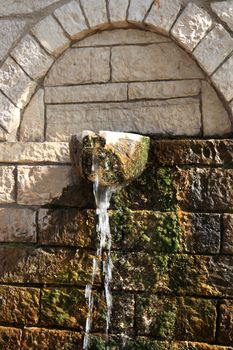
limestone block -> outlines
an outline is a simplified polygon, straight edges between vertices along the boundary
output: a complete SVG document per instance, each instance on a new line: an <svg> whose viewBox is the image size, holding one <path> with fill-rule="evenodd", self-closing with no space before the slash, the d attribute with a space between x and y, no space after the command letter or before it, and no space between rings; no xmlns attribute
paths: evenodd
<svg viewBox="0 0 233 350"><path fill-rule="evenodd" d="M73 45L73 47L86 47L103 46L112 45L133 44L143 44L155 43L170 42L170 39L160 35L147 31L135 29L116 29L114 30L107 30L90 36L80 41Z"/></svg>
<svg viewBox="0 0 233 350"><path fill-rule="evenodd" d="M32 31L35 36L48 53L57 56L62 52L69 46L70 42L70 41L66 36L63 31L63 30L56 20L55 20L51 15L46 17L38 23L32 28Z"/></svg>
<svg viewBox="0 0 233 350"><path fill-rule="evenodd" d="M32 12L40 10L50 5L59 1L60 0L39 0L41 1L33 0L26 0L22 1L14 0L8 0L7 3L7 7L5 1L1 1L0 4L0 10L1 16L15 15L20 14L25 14L32 13Z"/></svg>
<svg viewBox="0 0 233 350"><path fill-rule="evenodd" d="M0 92L0 107L1 105L0 114L0 125L7 133L11 133L16 131L19 125L20 121L20 109L14 106L11 101L7 98Z"/></svg>
<svg viewBox="0 0 233 350"><path fill-rule="evenodd" d="M0 289L1 309L0 322L4 323L10 323L14 324L18 323L26 325L27 323L35 324L38 322L39 316L39 308L40 290L35 288L27 288L7 286L1 286Z"/></svg>
<svg viewBox="0 0 233 350"><path fill-rule="evenodd" d="M110 68L109 64L110 56L110 48L84 48L80 49L71 49L67 50L63 56L55 62L55 63L48 74L45 80L45 86L54 86L67 84L79 84L99 82L104 82L109 81L110 77Z"/></svg>
<svg viewBox="0 0 233 350"><path fill-rule="evenodd" d="M0 70L0 89L8 96L10 100L20 108L23 108L29 101L36 88L36 83L29 78L20 67L12 58L8 57L2 66Z"/></svg>
<svg viewBox="0 0 233 350"><path fill-rule="evenodd" d="M0 203L2 204L7 203L11 203L15 202L15 195L14 191L15 189L15 185L14 170L15 170L14 166L1 166L0 169Z"/></svg>
<svg viewBox="0 0 233 350"><path fill-rule="evenodd" d="M44 162L49 163L69 163L70 161L69 147L68 143L48 142L39 143L35 142L6 142L4 143L0 143L0 163L20 163L18 164L38 162L42 163Z"/></svg>
<svg viewBox="0 0 233 350"><path fill-rule="evenodd" d="M108 26L107 10L106 5L106 1L104 0L80 0L80 2L86 16L91 28L94 28L100 26L103 28L103 25Z"/></svg>
<svg viewBox="0 0 233 350"><path fill-rule="evenodd" d="M1 343L2 347L7 349L7 347L10 348L20 348L21 344L22 334L22 330L18 329L19 328L8 327L2 326L4 327L0 327Z"/></svg>
<svg viewBox="0 0 233 350"><path fill-rule="evenodd" d="M159 44L153 44L146 46L138 46L136 45L132 46L112 47L112 58L111 62L112 66L112 79L114 82L121 81L119 82L126 81L162 80L200 78L204 76L201 71L197 66L195 62L181 49L173 43L163 43Z"/></svg>
<svg viewBox="0 0 233 350"><path fill-rule="evenodd" d="M34 95L28 105L24 111L20 128L20 141L33 141L35 142L44 141L44 122L45 124L44 117L45 112L44 101L44 89L39 89Z"/></svg>
<svg viewBox="0 0 233 350"><path fill-rule="evenodd" d="M224 60L230 53L233 49L233 39L229 33L219 24L214 27L199 44L195 49L193 53L196 58L198 62L202 67L208 74L212 74L215 70Z"/></svg>
<svg viewBox="0 0 233 350"><path fill-rule="evenodd" d="M128 6L129 4L129 0L118 0L117 2L114 0L109 0L108 5L110 17L110 22L115 26L121 25L125 25L126 23L126 19Z"/></svg>
<svg viewBox="0 0 233 350"><path fill-rule="evenodd" d="M233 97L233 56L232 54L214 74L212 77L213 82L223 95L227 101L230 101Z"/></svg>
<svg viewBox="0 0 233 350"><path fill-rule="evenodd" d="M171 32L172 36L183 46L188 50L191 51L193 50L205 35L208 30L212 24L212 20L209 14L204 10L200 8L193 3L189 3L176 22Z"/></svg>
<svg viewBox="0 0 233 350"><path fill-rule="evenodd" d="M0 233L0 242L36 242L36 225L35 218L36 216L34 211L29 209L9 208L0 208L0 220L1 224Z"/></svg>
<svg viewBox="0 0 233 350"><path fill-rule="evenodd" d="M47 141L68 141L71 134L83 132L83 130L90 130L97 131L101 130L134 132L144 134L182 135L198 135L201 127L201 119L199 107L199 99L186 98L184 99L174 99L170 101L154 101L127 103L89 104L76 105L74 104L64 105L48 105L47 110Z"/></svg>
<svg viewBox="0 0 233 350"><path fill-rule="evenodd" d="M202 83L202 104L203 124L203 128L204 136L212 136L217 135L219 136L228 134L232 131L232 127L229 115L215 91L208 82L204 81Z"/></svg>
<svg viewBox="0 0 233 350"><path fill-rule="evenodd" d="M64 29L69 35L72 39L80 39L87 32L88 28L86 24L85 19L81 10L79 3L76 1L71 1L71 2L62 6L55 10L54 14Z"/></svg>
<svg viewBox="0 0 233 350"><path fill-rule="evenodd" d="M71 182L70 172L71 168L68 166L19 166L18 169L18 193L17 200L19 204L30 205L42 205L51 202L52 200L61 196L63 189L67 187Z"/></svg>
<svg viewBox="0 0 233 350"><path fill-rule="evenodd" d="M21 41L13 50L11 54L22 68L25 70L28 75L34 79L41 78L48 70L53 63L53 59L45 52L31 35L27 34Z"/></svg>
<svg viewBox="0 0 233 350"><path fill-rule="evenodd" d="M232 323L233 315L233 304L232 300L223 300L223 301L220 306L220 326L218 339L219 343L226 345L232 346L233 338L233 327Z"/></svg>
<svg viewBox="0 0 233 350"><path fill-rule="evenodd" d="M223 1L211 2L211 6L212 10L216 13L218 17L228 25L231 30L233 30L233 1L231 0L226 0L228 1Z"/></svg>
<svg viewBox="0 0 233 350"><path fill-rule="evenodd" d="M232 254L233 252L233 215L231 214L224 214L223 219L224 232L223 237L223 252L227 254Z"/></svg>
<svg viewBox="0 0 233 350"><path fill-rule="evenodd" d="M93 85L76 86L50 87L45 87L45 103L71 103L90 102L113 101L127 101L127 84L95 84Z"/></svg>
<svg viewBox="0 0 233 350"><path fill-rule="evenodd" d="M128 11L128 21L137 22L142 22L146 15L150 7L154 1L152 0L131 0L130 3L130 5Z"/></svg>
<svg viewBox="0 0 233 350"><path fill-rule="evenodd" d="M13 20L1 19L0 22L0 62L8 52L11 47L15 41L19 38L25 26L26 22L27 21L21 20Z"/></svg>
<svg viewBox="0 0 233 350"><path fill-rule="evenodd" d="M172 26L176 19L181 7L180 0L173 0L172 2L170 1L160 1L160 2L159 6L155 4L152 7L148 15L145 20L145 23L150 26L157 31L162 33L164 34L168 34Z"/></svg>
<svg viewBox="0 0 233 350"><path fill-rule="evenodd" d="M162 99L178 97L191 96L197 96L200 92L201 88L199 80L180 80L178 81L149 82L135 83L129 83L129 100L150 99Z"/></svg>

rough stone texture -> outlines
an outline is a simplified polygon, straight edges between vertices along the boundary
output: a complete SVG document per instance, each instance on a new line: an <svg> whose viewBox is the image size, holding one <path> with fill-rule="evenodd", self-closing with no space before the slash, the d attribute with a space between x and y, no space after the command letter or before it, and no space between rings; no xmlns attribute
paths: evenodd
<svg viewBox="0 0 233 350"><path fill-rule="evenodd" d="M201 124L200 117L199 100L185 98L187 99L174 99L170 101L153 101L128 103L77 105L49 105L47 108L47 141L68 141L71 134L79 133L84 130L90 129L94 131L102 130L138 132L144 134L183 135L198 135L200 132ZM142 118L144 122L142 125Z"/></svg>
<svg viewBox="0 0 233 350"><path fill-rule="evenodd" d="M45 48L47 52L56 56L57 56L62 52L69 46L70 42L70 41L64 33L63 30L56 20L55 20L51 15L46 17L41 21L35 25L32 29L33 34L34 34L44 48Z"/></svg>
<svg viewBox="0 0 233 350"><path fill-rule="evenodd" d="M191 340L212 342L215 338L216 306L216 301L210 300L205 300L190 298L164 298L153 296L150 297L140 296L137 299L136 322L140 335L149 335L161 339L170 339L174 338L178 340Z"/></svg>
<svg viewBox="0 0 233 350"><path fill-rule="evenodd" d="M1 41L0 48L0 62L8 52L11 47L14 43L20 36L25 26L26 22L27 21L21 20L13 20L1 19L0 22L0 43Z"/></svg>
<svg viewBox="0 0 233 350"><path fill-rule="evenodd" d="M177 97L192 96L196 96L200 93L201 87L199 80L183 80L185 81L180 80L180 81L147 82L141 83L129 83L129 89L128 87L129 95L129 100L150 99L163 99Z"/></svg>
<svg viewBox="0 0 233 350"><path fill-rule="evenodd" d="M90 252L82 251L78 249L66 249L68 248L58 249L46 248L18 247L16 250L15 247L0 247L0 259L2 267L0 273L0 281L6 283L41 283L64 284L70 284L85 287L87 283L90 283L92 274L92 261L95 255L94 251ZM99 272L97 271L96 283L100 283L99 276Z"/></svg>
<svg viewBox="0 0 233 350"><path fill-rule="evenodd" d="M8 0L7 4L2 0L0 3L0 10L1 16L5 16L19 14L26 14L34 12L44 8L50 5L59 1L60 0L42 0L38 1L34 0L25 0L21 1L13 0Z"/></svg>
<svg viewBox="0 0 233 350"><path fill-rule="evenodd" d="M114 82L129 81L159 80L174 79L179 79L200 78L203 76L200 70L187 54L173 43L165 43L161 44L155 44L144 46L114 47L112 50L112 78ZM170 61L172 56L172 62Z"/></svg>
<svg viewBox="0 0 233 350"><path fill-rule="evenodd" d="M1 224L0 231L0 242L36 242L37 239L36 234L36 212L30 209L8 208L0 208L0 220Z"/></svg>
<svg viewBox="0 0 233 350"><path fill-rule="evenodd" d="M233 30L233 2L232 0L229 0L225 1L220 1L212 2L211 5L212 10L216 13L218 17L228 25L231 30Z"/></svg>
<svg viewBox="0 0 233 350"><path fill-rule="evenodd" d="M204 81L202 83L202 104L203 126L203 133L206 138L206 136L221 135L225 135L229 134L232 130L232 124L227 111L213 88L212 88L208 82Z"/></svg>
<svg viewBox="0 0 233 350"><path fill-rule="evenodd" d="M15 61L9 57L2 66L0 70L0 89L7 95L10 100L20 108L24 107L29 101L36 88L36 83L29 78Z"/></svg>
<svg viewBox="0 0 233 350"><path fill-rule="evenodd" d="M88 28L86 24L85 19L81 10L79 3L75 1L71 1L70 3L66 4L55 10L54 14L64 29L69 35L73 40L76 39L80 39L87 32Z"/></svg>
<svg viewBox="0 0 233 350"><path fill-rule="evenodd" d="M27 34L13 50L11 54L22 68L25 70L28 75L34 79L37 79L43 76L48 70L52 64L53 60L39 45L31 35Z"/></svg>
<svg viewBox="0 0 233 350"><path fill-rule="evenodd" d="M193 53L198 62L205 71L210 75L216 70L216 69L224 60L231 52L233 49L233 39L229 33L223 28L223 26L218 24L211 30L199 44L195 49Z"/></svg>
<svg viewBox="0 0 233 350"><path fill-rule="evenodd" d="M20 348L21 344L22 330L20 329L8 327L0 327L0 346L5 350L11 350L15 348Z"/></svg>
<svg viewBox="0 0 233 350"><path fill-rule="evenodd" d="M73 47L78 47L101 46L114 45L131 44L148 44L153 43L170 42L170 39L154 33L149 32L144 30L132 29L116 29L109 31L107 30L88 37L74 44Z"/></svg>
<svg viewBox="0 0 233 350"><path fill-rule="evenodd" d="M50 87L45 87L45 103L69 103L92 102L123 101L127 101L127 84L96 84L94 85L74 86Z"/></svg>
<svg viewBox="0 0 233 350"><path fill-rule="evenodd" d="M227 101L230 101L233 97L233 54L214 74L212 77L213 82L223 95Z"/></svg>
<svg viewBox="0 0 233 350"><path fill-rule="evenodd" d="M91 28L93 28L97 27L101 25L102 29L104 24L108 26L108 22L106 4L105 0L80 0L82 7L87 18Z"/></svg>
<svg viewBox="0 0 233 350"><path fill-rule="evenodd" d="M74 350L81 349L82 345L82 335L76 332L60 330L54 330L39 328L26 328L24 334L22 345L22 350L44 350L61 349Z"/></svg>
<svg viewBox="0 0 233 350"><path fill-rule="evenodd" d="M134 296L129 294L121 295L122 294L116 295L114 293L113 297L113 301L112 322L112 328L114 333L120 334L124 333L126 335L133 334L134 332L134 313L135 303Z"/></svg>
<svg viewBox="0 0 233 350"><path fill-rule="evenodd" d="M68 166L18 166L18 190L17 201L19 204L30 205L42 205L50 202L56 198L60 197L63 191L71 182L70 174L71 168Z"/></svg>
<svg viewBox="0 0 233 350"><path fill-rule="evenodd" d="M127 8L128 10L129 1L127 0L118 0L117 2L114 0L109 0L108 5L110 16L110 22L114 25L116 26L119 25L121 26L126 24Z"/></svg>
<svg viewBox="0 0 233 350"><path fill-rule="evenodd" d="M233 252L233 215L231 214L224 214L223 219L224 230L223 239L223 252L227 254L232 254Z"/></svg>
<svg viewBox="0 0 233 350"><path fill-rule="evenodd" d="M11 142L7 143L0 143L0 163L29 163L42 162L51 163L70 163L69 147L68 143L48 142L39 143L33 142Z"/></svg>
<svg viewBox="0 0 233 350"><path fill-rule="evenodd" d="M128 12L128 16L127 20L131 22L142 22L146 15L150 7L153 2L153 0L131 0Z"/></svg>
<svg viewBox="0 0 233 350"><path fill-rule="evenodd" d="M0 286L0 293L1 307L0 322L4 323L8 323L15 324L17 323L25 325L29 323L32 324L37 324L39 317L39 299L40 293L39 289L31 288L22 288L7 286Z"/></svg>
<svg viewBox="0 0 233 350"><path fill-rule="evenodd" d="M175 21L180 10L181 4L179 0L173 0L172 2L162 1L160 1L159 5L155 3L152 7L145 21L145 23L157 31L162 33L164 34L168 34L172 26Z"/></svg>
<svg viewBox="0 0 233 350"><path fill-rule="evenodd" d="M221 304L220 309L220 328L218 336L218 341L220 344L227 345L232 345L233 341L233 304L232 300L226 300Z"/></svg>
<svg viewBox="0 0 233 350"><path fill-rule="evenodd" d="M183 46L187 49L186 50L192 51L197 45L205 35L208 30L212 24L212 20L209 14L205 11L193 3L189 3L176 22L171 32L172 36Z"/></svg>
<svg viewBox="0 0 233 350"><path fill-rule="evenodd" d="M0 126L8 133L16 133L20 120L20 109L14 106L11 101L7 98L0 92L0 103L1 107L0 114Z"/></svg>
<svg viewBox="0 0 233 350"><path fill-rule="evenodd" d="M45 80L45 85L50 86L54 86L61 85L90 83L101 82L105 82L109 81L110 77L110 68L109 66L110 52L109 48L85 48L81 49L73 49L67 50L63 56L55 63L47 76Z"/></svg>
<svg viewBox="0 0 233 350"><path fill-rule="evenodd" d="M11 203L15 202L15 192L14 194L15 186L14 172L15 168L12 166L1 166L0 169L0 203L2 204L7 203Z"/></svg>
<svg viewBox="0 0 233 350"><path fill-rule="evenodd" d="M39 228L39 241L41 244L62 245L66 245L82 247L90 247L94 248L97 239L95 230L96 223L95 216L95 212L91 210L80 211L76 209L69 209L53 210L41 209L39 212L38 222Z"/></svg>
<svg viewBox="0 0 233 350"><path fill-rule="evenodd" d="M26 142L30 141L37 142L44 141L44 116L45 112L44 101L44 89L39 89L34 95L28 105L24 111L21 122L20 127L20 141L26 141Z"/></svg>

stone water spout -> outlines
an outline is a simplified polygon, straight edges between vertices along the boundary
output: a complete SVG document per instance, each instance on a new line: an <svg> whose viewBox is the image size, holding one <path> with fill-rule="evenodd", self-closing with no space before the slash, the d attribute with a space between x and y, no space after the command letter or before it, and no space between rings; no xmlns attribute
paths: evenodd
<svg viewBox="0 0 233 350"><path fill-rule="evenodd" d="M145 167L147 162L150 143L150 139L144 136L127 133L104 131L100 131L97 133L90 131L84 131L81 136L74 135L71 140L71 154L74 165L79 175L93 182L93 190L96 202L98 221L96 229L99 240L99 245L96 252L96 256L93 260L93 270L91 283L86 286L86 296L88 307L88 315L86 321L86 327L83 345L83 349L89 349L94 299L93 292L92 292L99 263L102 259L102 272L104 276L104 284L106 305L107 309L106 324L106 349L108 349L108 336L110 327L112 306L111 283L113 266L111 256L111 247L112 239L109 221L108 210L110 204L111 196L118 188L125 186L141 174ZM103 252L105 249L105 257L103 260Z"/></svg>

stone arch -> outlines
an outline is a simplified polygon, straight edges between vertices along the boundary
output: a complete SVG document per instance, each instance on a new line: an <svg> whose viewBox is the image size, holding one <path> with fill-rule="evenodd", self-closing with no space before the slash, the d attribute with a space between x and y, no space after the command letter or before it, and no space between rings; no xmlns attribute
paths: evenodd
<svg viewBox="0 0 233 350"><path fill-rule="evenodd" d="M73 40L79 40L100 30L119 28L141 28L170 37L179 45L192 55L209 78L224 101L225 105L229 112L233 109L233 87L232 68L233 56L231 56L232 48L232 38L229 32L220 24L213 20L208 13L191 2L186 7L182 8L180 0L175 0L171 3L160 1L160 5L152 0L133 0L129 1L123 0L117 2L113 0L106 1L102 0L95 1L85 0L72 0L54 11L52 15L46 17L32 28L30 32L24 36L17 46L13 49L1 68L0 77L2 77L0 100L1 110L0 127L1 125L0 139L7 141L16 141L18 128L20 123L20 114L29 101L33 94L40 86L41 81L54 62L56 58L70 46ZM49 34L53 31L53 37Z"/></svg>

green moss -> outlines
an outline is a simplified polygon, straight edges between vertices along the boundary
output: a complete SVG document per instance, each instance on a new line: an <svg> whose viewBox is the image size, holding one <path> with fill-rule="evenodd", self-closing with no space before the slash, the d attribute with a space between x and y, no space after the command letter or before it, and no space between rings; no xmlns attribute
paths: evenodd
<svg viewBox="0 0 233 350"><path fill-rule="evenodd" d="M115 341L111 340L111 339L107 342L102 338L99 336L92 335L90 340L90 344L88 348L88 350L104 350L109 349L107 350L112 350L116 349L116 345Z"/></svg>
<svg viewBox="0 0 233 350"><path fill-rule="evenodd" d="M112 212L110 219L111 230L113 234L113 239L116 244L121 244L122 241L125 235L130 235L133 229L133 225L130 220L131 216L131 212L129 208L125 207L124 208L120 208L116 211Z"/></svg>
<svg viewBox="0 0 233 350"><path fill-rule="evenodd" d="M156 320L156 324L154 326L154 333L156 333L159 338L165 339L169 339L173 337L174 335L175 324L176 320L176 316L175 307L173 309L171 305L168 306L172 309L170 310L166 310L166 309L159 314Z"/></svg>
<svg viewBox="0 0 233 350"><path fill-rule="evenodd" d="M157 171L157 181L158 199L161 209L166 211L175 209L176 202L175 189L173 186L172 169L167 167L162 167L164 168L159 168Z"/></svg>
<svg viewBox="0 0 233 350"><path fill-rule="evenodd" d="M166 342L166 344L158 343L160 342L150 340L148 339L143 338L141 339L133 340L129 340L124 348L126 350L175 350L173 347L173 346Z"/></svg>
<svg viewBox="0 0 233 350"><path fill-rule="evenodd" d="M91 280L91 273L82 269L78 269L74 271L72 270L68 270L64 269L64 270L60 272L57 276L56 281L62 283L79 283L80 285L84 285L89 281Z"/></svg>
<svg viewBox="0 0 233 350"><path fill-rule="evenodd" d="M178 216L174 213L170 213L172 214L161 216L156 227L155 232L156 238L155 242L158 250L165 253L173 253L177 252L181 250L181 228L179 222Z"/></svg>

